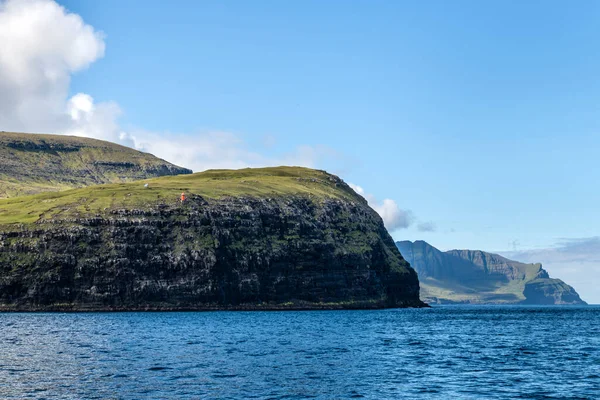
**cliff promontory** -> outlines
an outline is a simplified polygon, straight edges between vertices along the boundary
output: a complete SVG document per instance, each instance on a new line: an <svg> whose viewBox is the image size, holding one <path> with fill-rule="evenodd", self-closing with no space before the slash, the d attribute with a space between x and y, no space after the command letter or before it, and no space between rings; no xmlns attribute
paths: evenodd
<svg viewBox="0 0 600 400"><path fill-rule="evenodd" d="M0 200L0 310L158 310L371 308L421 306L417 274L402 257L377 213L341 179L322 171L291 167L214 171L188 175L170 176L128 183L111 184ZM179 198L184 191L185 201Z"/></svg>
<svg viewBox="0 0 600 400"><path fill-rule="evenodd" d="M421 298L429 303L509 304L535 304L539 305L560 304L586 304L579 296L575 289L559 279L552 279L540 263L527 264L511 260L496 254L475 250L454 250L443 252L423 241L403 241L396 243L402 254L418 272L421 288Z"/></svg>

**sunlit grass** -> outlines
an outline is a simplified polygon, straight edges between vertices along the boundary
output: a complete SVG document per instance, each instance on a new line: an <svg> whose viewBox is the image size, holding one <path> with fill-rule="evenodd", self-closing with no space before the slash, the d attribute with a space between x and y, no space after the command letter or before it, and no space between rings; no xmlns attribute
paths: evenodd
<svg viewBox="0 0 600 400"><path fill-rule="evenodd" d="M55 192L104 183L113 183L126 182L166 174L157 172L171 164L152 155L113 143L94 139L59 135L48 135L0 132L0 198L9 198L51 191ZM186 171L173 166L179 174Z"/></svg>
<svg viewBox="0 0 600 400"><path fill-rule="evenodd" d="M0 200L0 224L33 223L41 219L60 218L101 214L109 210L125 208L147 209L160 204L178 204L181 192L185 192L188 197L195 195L208 199L218 199L226 196L239 197L250 196L264 198L289 195L302 195L319 199L330 198L358 199L357 195L339 179L322 171L298 167L275 167L271 168L233 170L214 170L188 175L169 176L126 183L100 185L58 192L51 192L28 196Z"/></svg>

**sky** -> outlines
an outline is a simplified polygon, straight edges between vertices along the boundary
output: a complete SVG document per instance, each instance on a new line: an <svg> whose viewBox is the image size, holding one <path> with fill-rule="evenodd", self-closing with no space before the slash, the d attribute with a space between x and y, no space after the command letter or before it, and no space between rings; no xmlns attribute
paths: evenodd
<svg viewBox="0 0 600 400"><path fill-rule="evenodd" d="M0 0L0 130L71 134L114 141L152 153L171 162L199 171L211 168L239 168L251 166L296 165L325 169L338 175L369 200L396 240L425 240L442 250L469 248L497 252L529 262L542 262L551 275L575 286L585 300L600 304L600 158L600 2L516 1L293 1L104 1Z"/></svg>

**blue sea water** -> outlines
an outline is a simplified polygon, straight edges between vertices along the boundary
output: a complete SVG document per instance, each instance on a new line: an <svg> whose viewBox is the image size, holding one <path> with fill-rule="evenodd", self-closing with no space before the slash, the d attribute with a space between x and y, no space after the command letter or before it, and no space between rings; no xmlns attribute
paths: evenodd
<svg viewBox="0 0 600 400"><path fill-rule="evenodd" d="M374 311L242 312L157 313L8 313L0 314L0 398L73 399L150 399L269 398L276 399L333 398L506 399L589 399L600 398L600 307L445 306L428 309L401 309Z"/></svg>

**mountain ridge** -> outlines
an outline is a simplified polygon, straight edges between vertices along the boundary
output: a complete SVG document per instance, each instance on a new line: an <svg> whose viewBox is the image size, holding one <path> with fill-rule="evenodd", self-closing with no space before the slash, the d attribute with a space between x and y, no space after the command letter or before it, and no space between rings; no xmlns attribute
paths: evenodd
<svg viewBox="0 0 600 400"><path fill-rule="evenodd" d="M552 279L540 263L526 264L506 258L500 255L479 250L453 250L442 252L424 241L399 241L396 245L405 258L418 273L421 286L421 298L425 301L431 303L520 304L585 304L574 289L559 279Z"/></svg>
<svg viewBox="0 0 600 400"><path fill-rule="evenodd" d="M100 184L126 182L167 175L190 174L191 170L177 166L152 155L107 141L73 136L7 132L1 131L0 136L0 199L52 191L58 191Z"/></svg>

